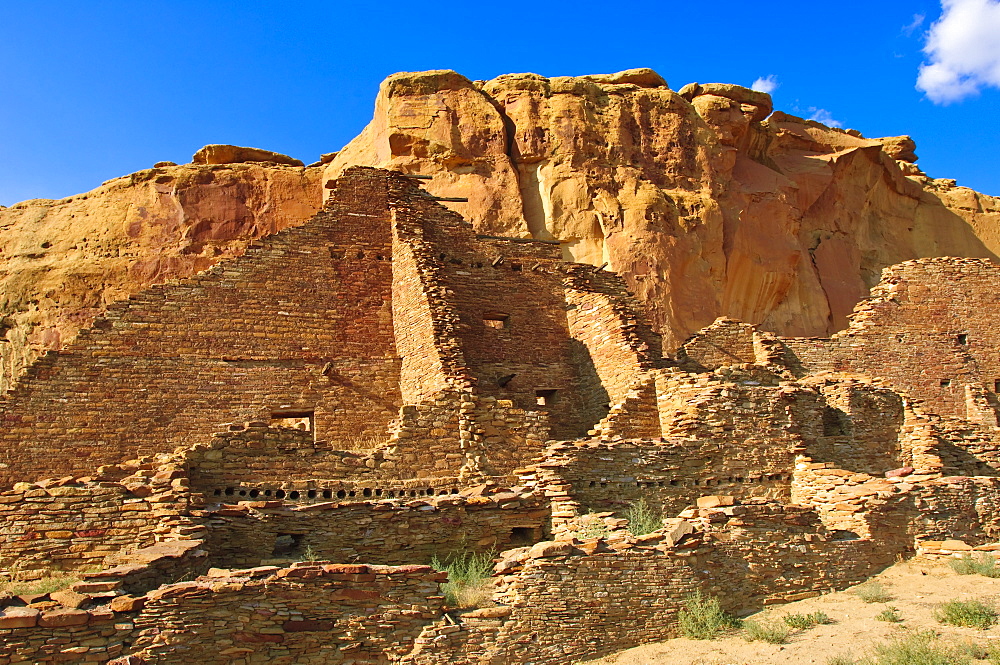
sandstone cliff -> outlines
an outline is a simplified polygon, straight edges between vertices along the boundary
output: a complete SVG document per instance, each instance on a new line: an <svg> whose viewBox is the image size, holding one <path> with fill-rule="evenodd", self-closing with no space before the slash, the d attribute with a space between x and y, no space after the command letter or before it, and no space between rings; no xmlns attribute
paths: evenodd
<svg viewBox="0 0 1000 665"><path fill-rule="evenodd" d="M0 391L9 388L25 366L45 350L61 348L112 301L124 299L152 284L189 276L229 257L240 254L251 240L308 220L321 206L320 169L248 163L244 164L163 166L112 180L90 192L61 200L30 200L0 211Z"/></svg>
<svg viewBox="0 0 1000 665"><path fill-rule="evenodd" d="M646 306L668 349L719 316L738 318L786 335L826 335L843 327L852 308L878 280L881 268L911 258L946 255L995 258L1000 248L1000 200L925 175L915 164L914 144L908 137L870 138L773 111L769 95L729 84L691 84L676 92L654 71L643 69L602 76L546 78L535 74L513 74L475 83L451 71L394 74L382 84L371 124L325 168L327 183L350 165L369 165L434 176L425 187L435 195L468 198L468 203L448 203L485 233L560 240L566 258L619 271Z"/></svg>

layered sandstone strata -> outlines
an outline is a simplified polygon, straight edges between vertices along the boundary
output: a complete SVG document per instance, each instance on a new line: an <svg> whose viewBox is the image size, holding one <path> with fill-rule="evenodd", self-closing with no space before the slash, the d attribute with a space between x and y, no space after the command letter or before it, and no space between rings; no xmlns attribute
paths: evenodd
<svg viewBox="0 0 1000 665"><path fill-rule="evenodd" d="M773 111L769 95L729 84L691 84L675 92L653 70L643 69L602 76L546 78L535 74L513 74L475 83L452 71L395 74L382 83L371 124L326 166L325 183L353 165L368 165L433 176L426 189L439 196L469 198L449 204L485 233L559 240L566 259L601 265L620 273L645 305L668 348L720 316L734 317L786 335L826 335L844 327L852 308L878 280L881 268L912 258L948 255L995 258L999 247L1000 200L923 174L916 165L915 143L908 137L870 138Z"/></svg>
<svg viewBox="0 0 1000 665"><path fill-rule="evenodd" d="M221 260L241 254L250 241L308 220L321 206L320 170L269 163L171 165L149 169L109 181L88 193L60 200L29 200L0 211L0 391L10 388L25 366L46 350L62 348L112 302L127 298L152 284L196 274Z"/></svg>

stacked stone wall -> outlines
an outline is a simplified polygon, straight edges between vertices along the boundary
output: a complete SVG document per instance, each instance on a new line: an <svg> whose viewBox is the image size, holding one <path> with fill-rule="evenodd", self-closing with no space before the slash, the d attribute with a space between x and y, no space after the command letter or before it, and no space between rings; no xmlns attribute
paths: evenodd
<svg viewBox="0 0 1000 665"><path fill-rule="evenodd" d="M909 261L884 269L881 282L872 290L870 298L858 304L852 317L849 328L828 340L783 338L785 345L794 353L804 372L849 371L883 379L894 388L908 395L927 411L946 416L968 417L967 386L985 387L994 397L1000 381L1000 332L993 314L1000 302L1000 292L996 287L1000 274L1000 266L988 259L930 258ZM976 420L983 417L976 409ZM995 396L990 404L996 408Z"/></svg>
<svg viewBox="0 0 1000 665"><path fill-rule="evenodd" d="M171 449L231 421L266 420L277 412L310 413L318 435L330 439L385 432L400 405L399 362L395 349L391 307L391 244L387 200L390 179L387 173L360 169L340 180L331 204L303 227L288 229L251 245L244 256L178 283L154 287L114 306L64 351L46 356L30 368L14 392L0 404L0 485L55 474L83 474L99 465Z"/></svg>
<svg viewBox="0 0 1000 665"><path fill-rule="evenodd" d="M609 403L631 386L658 351L653 333L637 320L631 300L617 276L586 266L562 263L558 244L525 239L476 236L464 220L427 200L412 198L393 207L399 235L412 250L412 256L401 257L415 265L423 284L406 283L407 293L421 294L434 320L432 329L412 333L412 343L425 357L413 363L414 370L430 368L439 357L452 385L474 385L479 395L509 400L521 409L541 408L548 413L553 436L565 438L583 435L608 412ZM414 394L426 394L429 378L404 376Z"/></svg>
<svg viewBox="0 0 1000 665"><path fill-rule="evenodd" d="M552 501L553 529L557 532L573 518L589 511L613 511L623 517L630 504L641 499L657 511L670 516L691 505L698 496L709 494L787 499L790 493L793 452L783 442L775 442L768 450L758 446L752 449L734 450L713 440L672 439L661 441L584 442L555 444L546 450L545 460L533 465L533 479Z"/></svg>
<svg viewBox="0 0 1000 665"><path fill-rule="evenodd" d="M300 505L280 501L242 502L237 505L226 505L205 514L210 531L206 545L213 565L228 567L256 566L268 558L300 559L307 556L339 562L361 562L385 564L428 563L435 554L443 559L456 551L499 551L540 541L548 530L549 508L539 496L500 492L486 495L449 495L412 499L328 502Z"/></svg>
<svg viewBox="0 0 1000 665"><path fill-rule="evenodd" d="M15 607L0 614L0 658L8 662L105 662L126 653L141 662L209 663L214 662L379 663L396 662L412 649L413 643L426 624L440 616L442 601L438 586L447 577L425 566L400 566L332 565L327 563L238 571L162 587L130 602L83 609L60 608L47 611Z"/></svg>

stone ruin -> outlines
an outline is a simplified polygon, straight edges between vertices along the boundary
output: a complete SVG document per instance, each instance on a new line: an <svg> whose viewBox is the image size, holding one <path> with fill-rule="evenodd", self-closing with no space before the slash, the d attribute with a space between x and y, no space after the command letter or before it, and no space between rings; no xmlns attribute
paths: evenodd
<svg viewBox="0 0 1000 665"><path fill-rule="evenodd" d="M356 166L334 182L328 202L310 222L255 241L244 254L190 278L156 286L113 306L71 345L37 359L0 403L0 569L23 580L72 571L83 579L68 590L35 597L0 597L0 665L19 662L217 663L567 663L675 635L677 610L694 590L719 597L728 611L743 613L853 585L914 552L986 550L1000 535L1000 325L997 265L985 259L924 258L890 267L843 331L827 339L780 337L735 320L720 319L667 354L618 275L594 266L565 262L557 242L480 235L405 174ZM475 610L445 607L440 587L446 576L427 565L433 557L462 549L498 552L493 599ZM664 517L661 530L635 537L623 516L640 498Z"/></svg>

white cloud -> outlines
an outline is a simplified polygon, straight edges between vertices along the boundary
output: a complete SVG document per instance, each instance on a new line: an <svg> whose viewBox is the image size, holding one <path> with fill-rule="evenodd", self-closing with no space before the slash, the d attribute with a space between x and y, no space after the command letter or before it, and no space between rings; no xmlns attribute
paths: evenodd
<svg viewBox="0 0 1000 665"><path fill-rule="evenodd" d="M925 92L928 98L939 104L948 104L978 93L982 87L1000 87L1000 0L942 0L943 16L930 27L923 51L931 60L920 66L916 88Z"/></svg>
<svg viewBox="0 0 1000 665"><path fill-rule="evenodd" d="M757 91L772 94L779 86L776 76L772 74L765 77L760 77L755 80L751 86L751 89Z"/></svg>
<svg viewBox="0 0 1000 665"><path fill-rule="evenodd" d="M833 118L830 112L825 109L813 107L810 107L808 110L812 115L807 119L819 122L830 127L840 128L843 126L841 122Z"/></svg>
<svg viewBox="0 0 1000 665"><path fill-rule="evenodd" d="M908 37L912 35L914 31L924 23L926 16L923 14L914 14L912 22L902 28L902 33Z"/></svg>

